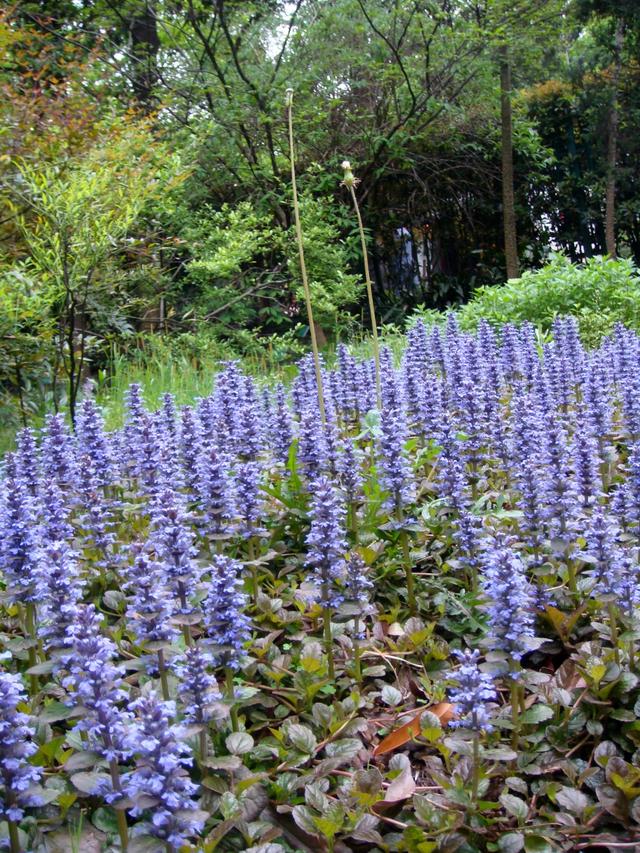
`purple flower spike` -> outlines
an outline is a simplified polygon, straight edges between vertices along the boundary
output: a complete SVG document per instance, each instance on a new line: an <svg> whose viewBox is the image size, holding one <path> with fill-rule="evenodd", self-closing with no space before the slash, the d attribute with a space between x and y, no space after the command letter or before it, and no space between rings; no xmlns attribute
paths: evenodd
<svg viewBox="0 0 640 853"><path fill-rule="evenodd" d="M36 440L35 433L32 429L26 428L17 433L17 448L15 454L15 459L18 476L24 480L31 495L36 496L38 492L41 474L41 465L40 454Z"/></svg>
<svg viewBox="0 0 640 853"><path fill-rule="evenodd" d="M199 647L194 645L186 649L184 656L174 661L173 668L180 681L179 695L184 706L184 722L200 725L206 724L217 716L215 712L214 705L222 700L216 680L209 674L208 669L213 663L211 655L203 652Z"/></svg>
<svg viewBox="0 0 640 853"><path fill-rule="evenodd" d="M468 728L476 732L493 730L487 708L487 702L498 699L491 675L481 672L478 666L479 652L467 650L463 651L454 650L453 654L462 662L455 676L459 686L449 692L450 700L455 706L459 718L449 724L453 727Z"/></svg>
<svg viewBox="0 0 640 853"><path fill-rule="evenodd" d="M63 649L69 630L77 621L84 583L80 576L76 561L77 554L63 541L49 541L42 549L39 562L37 591L39 606L39 634L44 640L47 649Z"/></svg>
<svg viewBox="0 0 640 853"><path fill-rule="evenodd" d="M18 706L28 701L20 676L5 672L0 672L0 788L0 818L17 824L24 816L24 807L42 805L41 799L34 793L29 790L40 781L43 769L29 765L28 759L37 752L38 747L33 741L35 730L27 715L17 710Z"/></svg>
<svg viewBox="0 0 640 853"><path fill-rule="evenodd" d="M75 441L68 428L61 414L47 415L42 444L42 462L43 474L46 479L54 479L63 490L72 490L77 484L77 477L78 471L76 454L77 450Z"/></svg>
<svg viewBox="0 0 640 853"><path fill-rule="evenodd" d="M306 538L307 554L304 566L311 570L310 578L316 587L319 601L323 607L337 607L342 600L342 595L337 585L345 577L345 557L346 545L344 527L344 507L330 480L326 477L320 477L311 485L311 506L310 510L311 526Z"/></svg>
<svg viewBox="0 0 640 853"><path fill-rule="evenodd" d="M113 452L107 435L104 428L104 422L100 411L94 401L90 398L85 398L80 405L76 421L76 437L80 457L89 457L93 464L97 483L101 486L110 485L114 480L114 467Z"/></svg>
<svg viewBox="0 0 640 853"><path fill-rule="evenodd" d="M129 707L137 716L136 749L136 769L122 778L127 797L140 802L129 811L135 817L143 816L147 818L145 829L153 836L162 840L173 850L178 851L192 837L200 832L204 826L203 813L197 810L197 804L193 797L199 788L190 779L186 768L191 765L190 748L181 741L185 734L182 728L174 723L175 707L173 702L161 702L154 692L133 702Z"/></svg>
<svg viewBox="0 0 640 853"><path fill-rule="evenodd" d="M13 457L8 455L8 476L2 484L0 495L0 575L4 578L11 602L30 602L35 600L38 571L38 549L40 545L40 532L36 524L36 503L29 491L25 480L17 477Z"/></svg>
<svg viewBox="0 0 640 853"><path fill-rule="evenodd" d="M198 464L203 455L203 442L202 426L193 409L187 406L181 411L180 435L179 442L186 482L192 491L197 491L198 481Z"/></svg>
<svg viewBox="0 0 640 853"><path fill-rule="evenodd" d="M341 403L343 412L347 418L357 423L363 407L360 391L358 366L355 359L349 352L346 346L342 342L338 347L338 365L342 398Z"/></svg>
<svg viewBox="0 0 640 853"><path fill-rule="evenodd" d="M398 514L402 512L405 506L413 501L415 496L415 487L413 473L406 455L404 446L408 436L405 404L402 398L400 383L396 375L388 349L383 348L380 357L383 380L382 393L381 431L379 443L380 473L380 483L389 496L385 506Z"/></svg>
<svg viewBox="0 0 640 853"><path fill-rule="evenodd" d="M362 470L362 453L358 448L355 441L351 437L347 436L342 443L342 452L338 460L338 470L340 482L346 497L350 503L355 503L362 498L363 477Z"/></svg>
<svg viewBox="0 0 640 853"><path fill-rule="evenodd" d="M74 530L68 520L70 512L69 508L65 501L63 493L54 479L44 479L40 487L41 500L40 513L42 521L42 532L44 541L56 540L69 541L73 538Z"/></svg>
<svg viewBox="0 0 640 853"><path fill-rule="evenodd" d="M254 382L251 378L244 376L240 394L238 420L238 439L235 451L238 456L246 460L254 460L260 455L265 443L264 434L265 428L264 415Z"/></svg>
<svg viewBox="0 0 640 853"><path fill-rule="evenodd" d="M346 574L344 590L344 599L357 609L356 614L361 619L373 611L370 601L371 592L375 584L368 578L368 567L358 552L353 552L346 562ZM360 639L364 638L364 631L362 624L356 638Z"/></svg>
<svg viewBox="0 0 640 853"><path fill-rule="evenodd" d="M101 555L102 559L96 561L96 565L105 566L110 561L114 561L113 547L117 537L114 531L113 515L109 502L105 496L104 487L100 485L100 478L94 460L90 457L83 457L79 490L82 500L82 506L87 510L79 515L78 520L85 546L95 550Z"/></svg>
<svg viewBox="0 0 640 853"><path fill-rule="evenodd" d="M312 403L304 406L301 412L298 439L298 456L299 462L308 482L312 481L321 474L328 470L326 439L317 405Z"/></svg>
<svg viewBox="0 0 640 853"><path fill-rule="evenodd" d="M254 536L259 536L264 533L264 529L260 524L263 512L263 504L261 493L262 465L258 460L250 460L238 463L236 470L235 485L236 504L240 521L240 532L243 537L248 539Z"/></svg>
<svg viewBox="0 0 640 853"><path fill-rule="evenodd" d="M231 532L237 513L235 504L232 479L228 472L228 461L215 445L212 445L208 452L202 454L197 463L197 469L196 492L198 505L203 515L202 531L205 535L224 536Z"/></svg>
<svg viewBox="0 0 640 853"><path fill-rule="evenodd" d="M184 505L184 497L169 487L161 491L151 507L151 533L149 539L149 545L162 565L166 584L171 589L178 608L177 612L187 616L194 611L191 603L201 572L195 560L197 550L194 545L195 536L191 526L191 517Z"/></svg>
<svg viewBox="0 0 640 853"><path fill-rule="evenodd" d="M293 420L287 400L284 386L280 383L276 389L275 404L272 408L270 420L270 442L273 449L274 456L276 460L286 465L288 461L291 446L294 436Z"/></svg>
<svg viewBox="0 0 640 853"><path fill-rule="evenodd" d="M90 748L96 750L108 763L117 765L132 755L131 714L117 707L126 698L121 668L112 663L117 651L114 643L102 635L100 628L100 620L93 605L80 606L75 623L67 631L66 645L70 650L61 659L65 672L62 678L62 684L69 693L69 704L80 708L84 714L75 728L87 733L87 741ZM122 790L112 777L111 782L105 780L95 792L104 795L108 803L116 802L122 795Z"/></svg>
<svg viewBox="0 0 640 853"><path fill-rule="evenodd" d="M494 648L506 651L513 662L518 662L530 648L528 640L534 636L533 630L535 598L533 590L526 576L524 564L516 552L510 547L506 538L500 534L487 544L482 560L483 575L482 580L483 590L488 599L489 637Z"/></svg>
<svg viewBox="0 0 640 853"><path fill-rule="evenodd" d="M218 555L213 558L211 569L211 579L208 594L202 606L204 618L205 633L214 664L235 670L239 669L244 650L244 646L250 636L250 621L244 612L249 597L241 591L241 579L242 565L237 561L225 556Z"/></svg>
<svg viewBox="0 0 640 853"><path fill-rule="evenodd" d="M131 598L126 614L128 620L133 629L138 644L143 645L149 643L171 643L176 639L177 633L170 621L175 607L173 597L166 587L162 564L152 560L141 544L137 543L133 546L133 564L126 569L126 578L125 587Z"/></svg>

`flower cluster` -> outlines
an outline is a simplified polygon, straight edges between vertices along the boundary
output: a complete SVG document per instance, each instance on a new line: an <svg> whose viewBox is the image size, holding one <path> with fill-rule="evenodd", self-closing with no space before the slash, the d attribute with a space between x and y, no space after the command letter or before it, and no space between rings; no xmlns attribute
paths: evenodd
<svg viewBox="0 0 640 853"><path fill-rule="evenodd" d="M208 669L213 663L212 656L202 651L199 646L193 645L186 649L184 656L175 660L173 665L180 682L180 689L181 699L184 706L184 718L186 722L203 725L216 717L216 710L215 706L221 699L216 680L209 674Z"/></svg>
<svg viewBox="0 0 640 853"><path fill-rule="evenodd" d="M78 730L86 733L89 746L103 756L107 762L117 764L129 757L132 751L132 744L130 728L131 714L119 708L127 695L123 687L122 669L113 663L117 650L115 644L102 635L99 616L92 605L82 605L79 609L75 622L69 627L65 644L69 650L61 659L62 674L61 682L68 694L68 703L79 710L82 715L77 725ZM100 791L111 802L123 793L114 785Z"/></svg>
<svg viewBox="0 0 640 853"><path fill-rule="evenodd" d="M321 363L322 401L312 357L303 359L291 386L262 387L235 363L223 365L211 393L180 409L170 394L152 412L135 384L128 391L124 428L109 431L92 399L80 400L73 432L61 415L49 416L41 435L23 429L3 463L0 487L0 603L5 605L1 633L12 671L30 679L28 701L18 674L0 675L0 756L3 816L14 824L32 803L40 771L29 764L35 752L31 722L20 712L26 700L45 714L51 702L64 747L91 750L98 781L90 792L116 806L122 833L125 810L166 848L178 850L200 832L204 819L196 804L198 780L206 787L207 765L235 768L249 739L235 736L234 756L210 755L225 739L212 731L214 722L255 733L298 706L294 691L341 691L352 677L363 697L387 658L374 659L376 644L388 643L400 667L433 629L485 651L496 678L506 678L517 700L536 680L522 676L556 611L575 614L560 628L588 638L589 654L602 656L607 676L635 665L640 607L640 337L620 328L595 352L582 349L574 322L557 320L552 341L541 345L529 325L494 330L482 322L476 334L465 333L451 317L444 328L413 325L401 361L382 348L379 400L374 360L358 360L341 344L334 367ZM494 678L480 668L479 651L460 652L451 701L458 707L456 725L479 732L491 730ZM244 701L250 689L228 696L244 676L256 684L265 677L265 712ZM307 659L290 652L306 633L320 634L318 603L322 609L323 645L304 641ZM324 723L330 705L317 700L306 724ZM327 686L320 675L325 664L335 683ZM367 617L381 612L366 638ZM396 588L403 569L408 590ZM217 802L205 791L199 804Z"/></svg>
<svg viewBox="0 0 640 853"><path fill-rule="evenodd" d="M488 601L487 608L489 620L489 640L496 649L506 651L512 662L518 662L531 647L528 642L533 636L535 598L521 558L510 546L508 540L502 535L496 535L492 541L487 542L482 557L482 582L483 590Z"/></svg>
<svg viewBox="0 0 640 853"><path fill-rule="evenodd" d="M480 654L478 650L454 650L454 654L459 660L461 664L455 675L458 687L449 691L450 700L455 706L457 719L451 722L450 726L467 728L477 731L491 731L492 725L487 703L497 699L497 695L491 675L481 671L478 665Z"/></svg>
<svg viewBox="0 0 640 853"><path fill-rule="evenodd" d="M37 745L33 742L34 732L29 716L16 709L27 701L20 676L5 672L0 672L0 781L2 788L0 792L0 818L14 823L20 821L24 815L24 807L41 805L42 801L38 794L30 789L40 781L42 773L41 768L30 765L28 759L37 752Z"/></svg>
<svg viewBox="0 0 640 853"><path fill-rule="evenodd" d="M197 804L193 797L199 788L190 780L187 768L191 765L190 749L182 740L182 729L174 723L175 707L173 703L160 701L155 693L139 698L130 705L130 712L136 715L136 769L123 778L123 784L128 798L137 803L130 811L133 816L147 817L146 826L149 834L164 841L171 850L178 850L193 836L199 833L204 823L203 814L197 810Z"/></svg>
<svg viewBox="0 0 640 853"><path fill-rule="evenodd" d="M310 513L311 523L306 539L307 555L305 566L311 570L310 579L316 587L317 597L323 607L336 607L343 598L337 583L343 580L345 573L345 561L346 543L343 525L344 512L339 495L327 477L320 476L312 484L312 493Z"/></svg>
<svg viewBox="0 0 640 853"><path fill-rule="evenodd" d="M241 576L242 568L238 561L221 555L214 557L211 567L211 578L207 596L202 605L205 631L208 646L215 664L235 670L239 668L244 651L244 646L250 636L250 620L244 611L246 607L248 598L241 590L242 580Z"/></svg>

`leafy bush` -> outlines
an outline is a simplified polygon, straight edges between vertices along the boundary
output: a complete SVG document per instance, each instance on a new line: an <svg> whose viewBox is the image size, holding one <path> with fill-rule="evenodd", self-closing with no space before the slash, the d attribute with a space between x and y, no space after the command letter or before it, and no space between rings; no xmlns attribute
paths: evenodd
<svg viewBox="0 0 640 853"><path fill-rule="evenodd" d="M22 263L5 272L0 270L0 422L7 427L15 428L20 421L25 422L44 402L51 389L51 363L53 359L53 323L49 315L47 300Z"/></svg>
<svg viewBox="0 0 640 853"><path fill-rule="evenodd" d="M276 330L291 326L291 318L305 320L304 301L299 271L298 251L293 226L286 230L276 227L271 214L264 213L248 201L234 207L226 205L185 229L183 236L194 256L187 266L186 293L194 299L197 316L220 324L220 332L236 342L240 351L245 351L245 342L236 339L246 328ZM349 254L347 245L339 239L329 204L321 199L302 199L302 218L305 252L316 320L320 325L341 326L348 320L344 309L357 301L362 285L358 276L347 273Z"/></svg>
<svg viewBox="0 0 640 853"><path fill-rule="evenodd" d="M640 328L640 277L632 262L598 257L591 258L583 265L572 264L564 255L555 254L543 269L524 273L521 278L509 281L501 286L485 286L478 289L469 303L458 311L459 324L466 329L475 329L482 318L495 326L507 323L519 324L527 320L547 331L556 317L574 315L578 320L582 337L586 344L594 345L611 332L616 322L620 321L635 329Z"/></svg>

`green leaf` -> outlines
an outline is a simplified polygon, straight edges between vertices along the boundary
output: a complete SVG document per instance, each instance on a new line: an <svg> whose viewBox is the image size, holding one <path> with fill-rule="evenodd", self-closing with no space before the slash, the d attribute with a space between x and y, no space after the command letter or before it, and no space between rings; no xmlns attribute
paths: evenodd
<svg viewBox="0 0 640 853"><path fill-rule="evenodd" d="M594 760L599 766L605 768L610 758L619 755L618 750L615 744L610 741L603 741L594 749Z"/></svg>
<svg viewBox="0 0 640 853"><path fill-rule="evenodd" d="M120 590L107 590L104 594L103 599L107 608L113 611L118 612L122 609L124 604L126 601L126 595Z"/></svg>
<svg viewBox="0 0 640 853"><path fill-rule="evenodd" d="M518 753L507 747L498 747L492 748L485 749L482 753L482 757L495 761L515 761L518 757Z"/></svg>
<svg viewBox="0 0 640 853"><path fill-rule="evenodd" d="M222 815L225 820L237 818L241 816L242 812L242 807L236 796L231 791L227 791L221 795L219 807Z"/></svg>
<svg viewBox="0 0 640 853"><path fill-rule="evenodd" d="M526 835L525 840L525 849L526 853L553 853L554 848L544 836L536 834L531 835Z"/></svg>
<svg viewBox="0 0 640 853"><path fill-rule="evenodd" d="M54 701L47 704L43 710L38 715L38 720L43 723L50 723L57 722L68 719L73 716L78 716L79 712L77 708L70 707L58 701Z"/></svg>
<svg viewBox="0 0 640 853"><path fill-rule="evenodd" d="M100 807L94 811L91 817L91 821L96 828L108 835L115 835L118 830L118 826L116 813L112 808L104 807Z"/></svg>
<svg viewBox="0 0 640 853"><path fill-rule="evenodd" d="M363 747L362 742L357 738L344 738L328 743L325 749L327 756L336 758L338 757L347 760L353 759L360 751Z"/></svg>
<svg viewBox="0 0 640 853"><path fill-rule="evenodd" d="M71 773L91 767L95 768L98 764L102 763L101 756L95 752L87 750L78 752L71 756L64 764L64 770L69 773Z"/></svg>
<svg viewBox="0 0 640 853"><path fill-rule="evenodd" d="M26 670L26 675L42 675L49 674L53 670L54 666L54 660L50 660L35 665Z"/></svg>
<svg viewBox="0 0 640 853"><path fill-rule="evenodd" d="M225 742L228 752L234 755L242 755L251 751L254 746L254 739L248 732L234 732L227 737Z"/></svg>
<svg viewBox="0 0 640 853"><path fill-rule="evenodd" d="M526 820L529 809L527 803L523 800L516 796L508 793L504 793L500 796L499 800L503 807L511 814L517 818L519 822Z"/></svg>
<svg viewBox="0 0 640 853"><path fill-rule="evenodd" d="M65 814L77 800L77 795L75 792L65 791L61 791L57 798L57 802L61 809L63 819Z"/></svg>
<svg viewBox="0 0 640 853"><path fill-rule="evenodd" d="M292 724L287 729L287 735L291 743L301 752L309 754L313 753L317 745L317 740L311 730L306 726L298 724Z"/></svg>
<svg viewBox="0 0 640 853"><path fill-rule="evenodd" d="M565 809L574 814L580 816L589 805L589 801L585 794L576 789L568 787L562 787L555 795L556 802Z"/></svg>
<svg viewBox="0 0 640 853"><path fill-rule="evenodd" d="M204 763L205 766L212 769L225 770L235 770L242 766L242 761L238 755L229 755L227 756L214 756L207 759Z"/></svg>
<svg viewBox="0 0 640 853"><path fill-rule="evenodd" d="M524 834L517 832L512 832L501 836L498 841L498 848L501 853L519 853L524 847Z"/></svg>
<svg viewBox="0 0 640 853"><path fill-rule="evenodd" d="M541 722L550 719L554 716L554 711L550 706L542 704L535 704L522 715L520 719L523 724L532 724Z"/></svg>
<svg viewBox="0 0 640 853"><path fill-rule="evenodd" d="M85 794L92 795L101 784L110 780L110 776L105 773L97 771L79 772L71 776L71 781L76 788L81 792Z"/></svg>
<svg viewBox="0 0 640 853"><path fill-rule="evenodd" d="M403 698L401 692L395 687L391 685L386 685L382 688L381 695L383 702L392 707L400 704Z"/></svg>
<svg viewBox="0 0 640 853"><path fill-rule="evenodd" d="M317 835L317 829L314 820L314 816L312 812L308 807L302 805L298 805L293 808L292 815L293 818L298 827L308 834L313 836Z"/></svg>
<svg viewBox="0 0 640 853"><path fill-rule="evenodd" d="M364 814L358 821L349 836L357 840L372 845L384 847L384 840L377 828L380 820L371 814Z"/></svg>

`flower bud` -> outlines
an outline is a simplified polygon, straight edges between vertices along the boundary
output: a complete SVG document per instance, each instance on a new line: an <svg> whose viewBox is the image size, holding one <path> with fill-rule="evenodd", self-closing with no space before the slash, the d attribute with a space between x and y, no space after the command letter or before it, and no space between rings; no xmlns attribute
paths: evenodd
<svg viewBox="0 0 640 853"><path fill-rule="evenodd" d="M349 161L345 159L341 165L344 171L344 177L341 185L345 186L350 189L357 185L357 179L355 178L351 169L351 165Z"/></svg>

